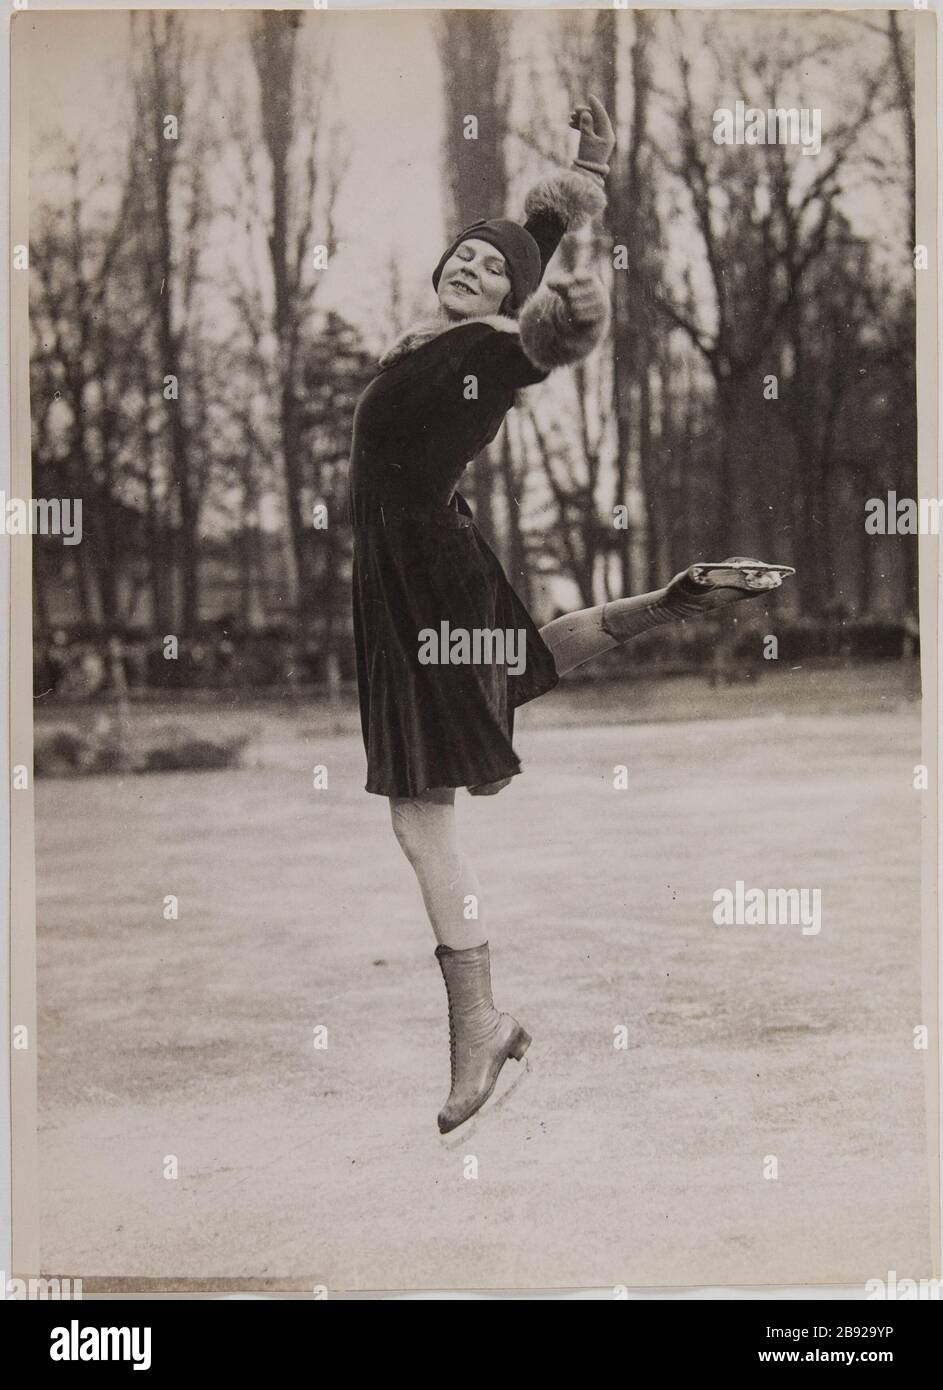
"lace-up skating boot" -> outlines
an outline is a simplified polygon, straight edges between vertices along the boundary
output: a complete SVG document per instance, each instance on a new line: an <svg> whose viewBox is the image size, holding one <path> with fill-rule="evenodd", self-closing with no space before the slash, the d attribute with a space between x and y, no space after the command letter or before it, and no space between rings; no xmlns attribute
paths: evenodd
<svg viewBox="0 0 943 1390"><path fill-rule="evenodd" d="M439 1131L444 1134L456 1128L476 1113L492 1094L500 1072L508 1056L521 1061L532 1039L512 1016L497 1011L493 1005L490 972L490 953L487 943L459 951L440 944L435 953L444 978L448 999L450 1031L451 1087L448 1099L438 1116Z"/></svg>

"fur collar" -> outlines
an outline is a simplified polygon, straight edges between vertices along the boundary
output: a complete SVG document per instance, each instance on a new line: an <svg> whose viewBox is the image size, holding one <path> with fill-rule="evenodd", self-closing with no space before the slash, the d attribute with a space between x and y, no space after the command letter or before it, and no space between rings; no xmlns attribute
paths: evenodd
<svg viewBox="0 0 943 1390"><path fill-rule="evenodd" d="M440 335L472 323L484 323L499 331L515 334L519 332L519 325L514 319L501 315L476 316L457 320L450 319L439 313L406 329L384 352L379 359L380 369L386 369L411 352Z"/></svg>

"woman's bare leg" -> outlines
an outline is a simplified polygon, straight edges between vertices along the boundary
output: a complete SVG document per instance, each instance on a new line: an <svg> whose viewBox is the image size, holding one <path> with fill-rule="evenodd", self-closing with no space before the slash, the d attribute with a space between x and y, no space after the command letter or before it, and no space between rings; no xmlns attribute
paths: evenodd
<svg viewBox="0 0 943 1390"><path fill-rule="evenodd" d="M540 629L543 638L552 651L557 671L561 675L646 631L665 622L677 620L675 616L666 612L663 607L668 595L667 587L659 590L572 612L553 620Z"/></svg>
<svg viewBox="0 0 943 1390"><path fill-rule="evenodd" d="M571 612L555 619L541 628L540 633L552 653L557 672L562 675L589 660L617 647L621 644L601 627L601 620L605 605L599 605L593 608Z"/></svg>
<svg viewBox="0 0 943 1390"><path fill-rule="evenodd" d="M476 873L459 847L455 813L455 788L429 790L416 798L390 798L391 817L395 835L417 877L428 916L438 943L458 951L479 946L487 941L481 911L479 882Z"/></svg>
<svg viewBox="0 0 943 1390"><path fill-rule="evenodd" d="M478 879L459 849L455 822L454 789L434 789L414 798L389 798L395 834L419 881L427 912L438 942L435 953L444 980L448 1004L451 1082L449 1095L437 1118L440 1131L447 1134L471 1117L487 1101L508 1058L522 1060L532 1039L513 1016L496 1010L492 995L490 951L481 920Z"/></svg>

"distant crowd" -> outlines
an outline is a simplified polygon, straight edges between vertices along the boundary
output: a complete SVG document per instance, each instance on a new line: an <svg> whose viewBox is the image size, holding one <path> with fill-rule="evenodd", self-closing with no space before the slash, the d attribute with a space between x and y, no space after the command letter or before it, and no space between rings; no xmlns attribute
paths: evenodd
<svg viewBox="0 0 943 1390"><path fill-rule="evenodd" d="M266 691L322 688L354 680L353 645L344 636L337 655L328 659L321 641L297 636L284 626L244 632L222 626L173 643L160 634L68 632L60 628L34 645L34 698L86 699L185 690ZM632 665L637 672L640 662L669 671L702 671L712 682L754 675L769 664L767 637L776 636L776 660L852 663L913 658L919 650L918 627L913 620L854 619L836 611L820 619L772 620L745 614L734 623L714 619L653 632L634 642ZM611 676L623 668L625 653L614 653L611 658L580 669L582 678Z"/></svg>
<svg viewBox="0 0 943 1390"><path fill-rule="evenodd" d="M222 628L172 641L157 634L70 634L61 628L34 646L34 697L91 698L98 696L190 689L220 690L309 687L337 679L354 679L349 663L326 661L321 643L297 638L284 629L273 628L240 634Z"/></svg>

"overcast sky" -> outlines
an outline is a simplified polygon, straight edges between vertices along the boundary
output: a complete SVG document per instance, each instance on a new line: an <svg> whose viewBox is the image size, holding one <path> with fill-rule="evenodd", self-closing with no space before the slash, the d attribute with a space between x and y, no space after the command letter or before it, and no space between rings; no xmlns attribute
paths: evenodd
<svg viewBox="0 0 943 1390"><path fill-rule="evenodd" d="M376 330L376 295L386 295L389 260L395 256L405 282L413 283L437 262L443 236L440 181L441 90L430 20L427 14L369 15L305 12L301 46L317 46L321 32L328 28L334 54L335 92L331 113L344 129L351 153L337 211L342 246L325 281L325 301L345 308L360 325ZM53 185L45 173L56 163L58 133L102 152L101 173L119 172L127 130L127 83L130 27L128 15L116 12L59 14L33 12L18 21L29 28L32 61L31 128L34 176L32 198L48 196ZM246 40L248 16L236 12L184 15L195 39L206 40L229 98L242 91L254 109L257 87Z"/></svg>
<svg viewBox="0 0 943 1390"><path fill-rule="evenodd" d="M325 278L323 303L343 309L375 345L384 334L390 260L395 258L409 306L421 306L445 235L441 194L442 93L433 32L434 14L418 11L360 13L304 10L300 49L317 52L328 34L334 55L335 92L331 113L345 130L350 155L337 214L341 247ZM119 171L128 128L129 16L121 11L57 13L26 10L15 19L15 43L26 29L33 77L30 104L33 198L50 196L53 186L46 172L57 162L59 132L95 152L102 180ZM862 69L887 62L885 41L844 18L726 13L720 21L752 36L758 52L773 42L779 25L809 34L812 25L831 26L848 54L846 71L809 62L798 75L795 93L782 93L782 100L821 107L824 137L856 102ZM197 54L204 40L226 100L241 99L253 121L256 87L246 40L248 16L237 11L184 12ZM526 52L548 87L538 98L554 125L546 144L570 154L565 126L571 94L553 91L554 14L519 15L514 51ZM845 204L854 224L892 257L905 229L903 195L898 206L875 190L862 192L854 179ZM666 83L675 79L668 49L673 40L671 15L660 14L655 78ZM671 226L674 262L693 264L697 284L697 243L682 219ZM873 149L903 161L898 124L891 115L875 128ZM222 218L214 229L209 263L232 252L233 232ZM518 89L516 117L525 120L535 95ZM694 87L707 76L694 42ZM692 14L681 21L694 36L701 17ZM223 186L229 173L236 179L235 168L216 170ZM653 129L659 134L658 112L652 113ZM810 157L808 175L819 171ZM744 93L730 91L730 104Z"/></svg>

